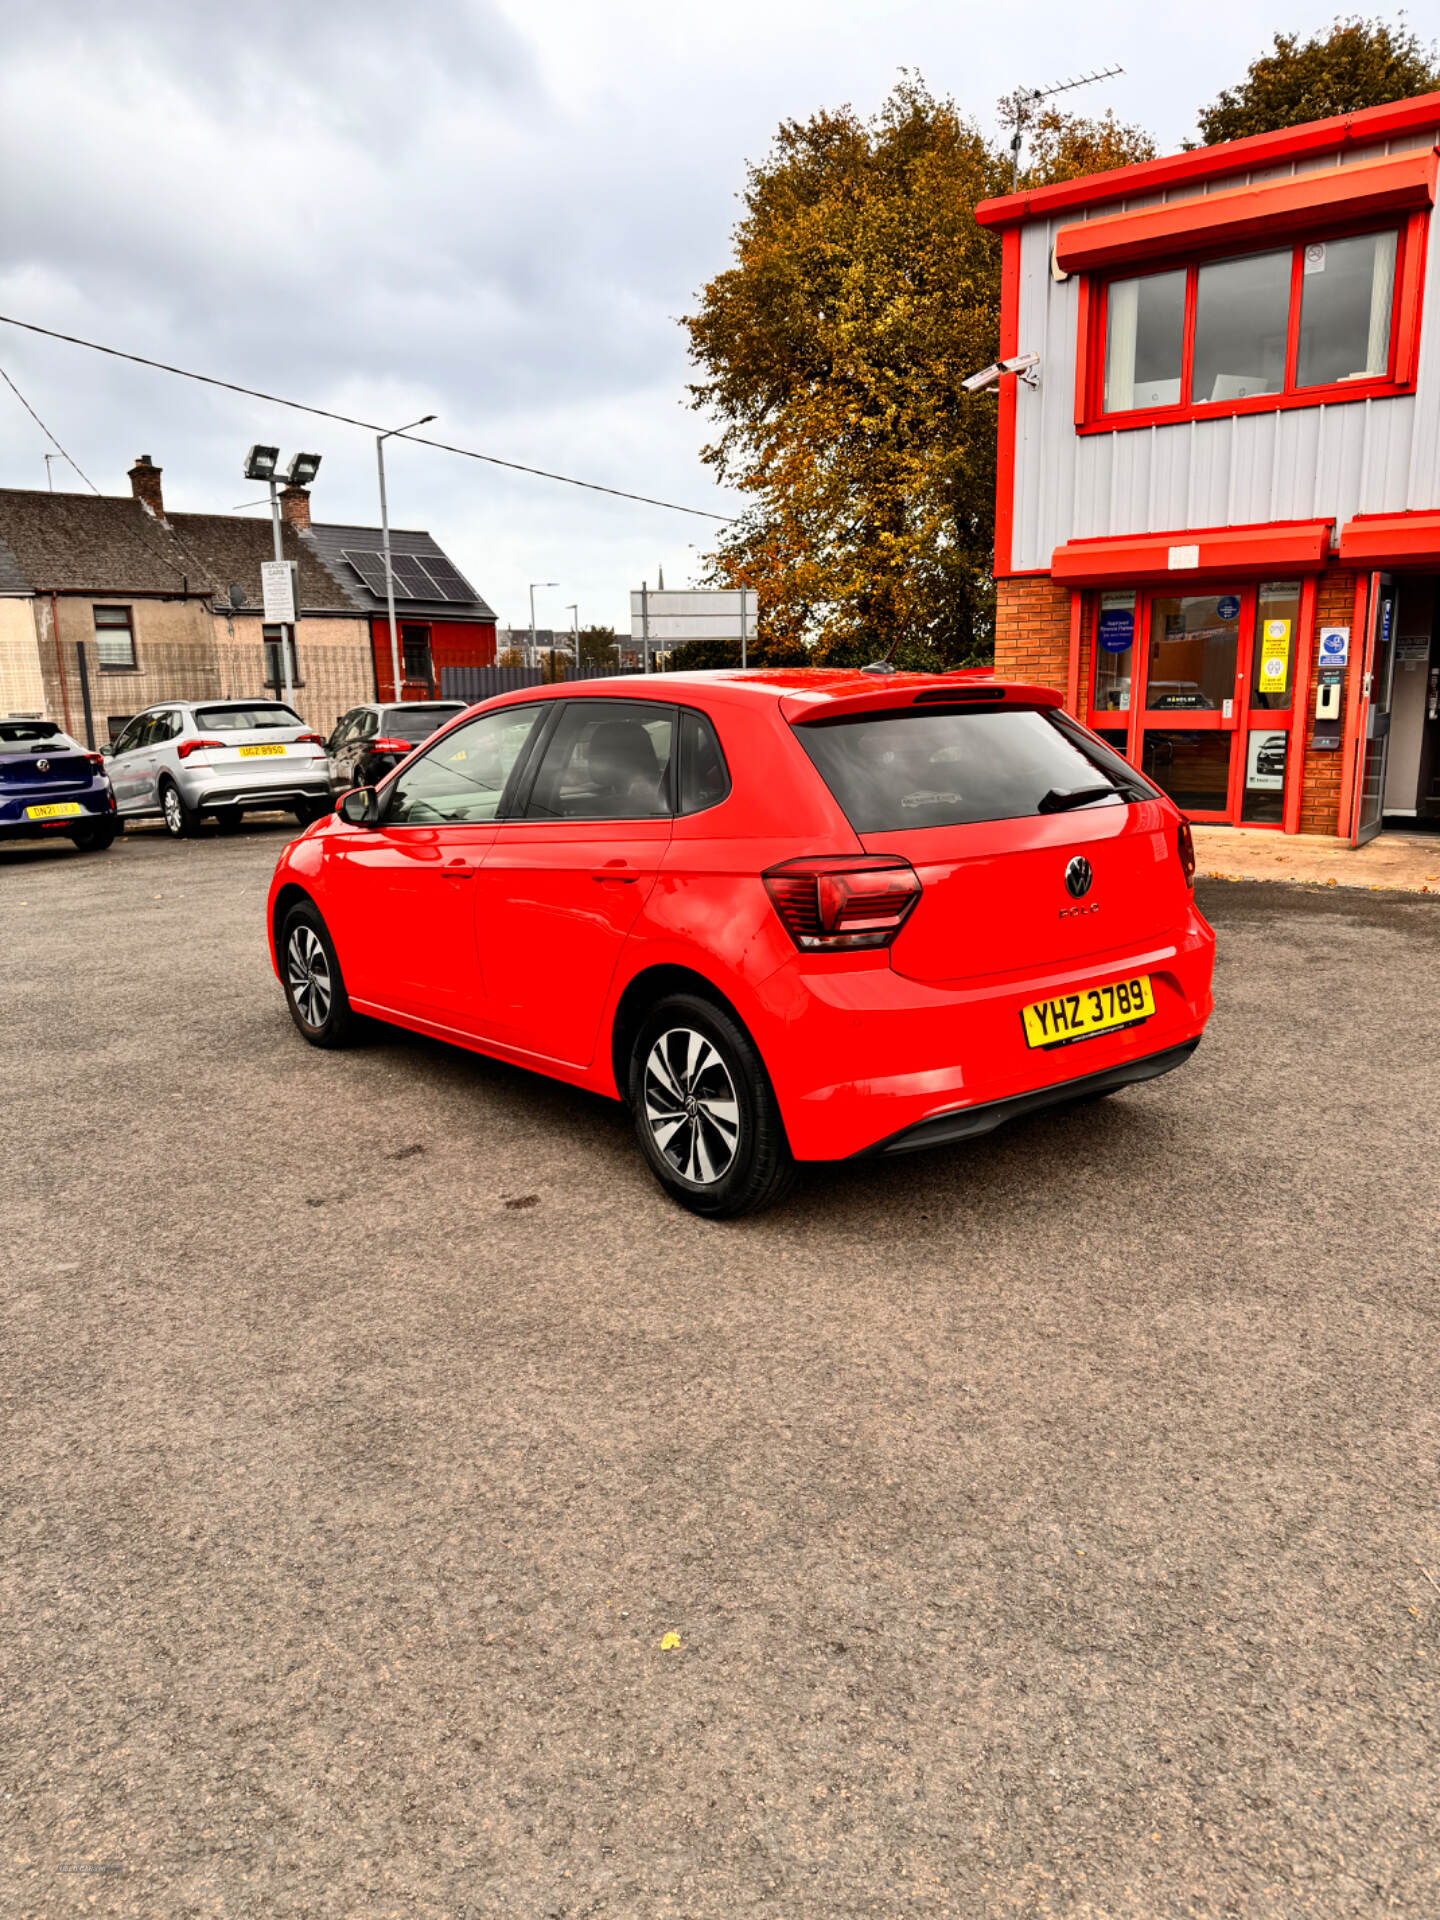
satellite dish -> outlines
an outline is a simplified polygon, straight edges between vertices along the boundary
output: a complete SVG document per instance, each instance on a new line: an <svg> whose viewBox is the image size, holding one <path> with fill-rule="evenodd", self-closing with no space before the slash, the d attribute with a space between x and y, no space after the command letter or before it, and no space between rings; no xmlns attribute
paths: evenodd
<svg viewBox="0 0 1440 1920"><path fill-rule="evenodd" d="M229 601L232 609L238 609L244 606L246 601L246 594L244 589L240 586L232 583L229 587Z"/></svg>

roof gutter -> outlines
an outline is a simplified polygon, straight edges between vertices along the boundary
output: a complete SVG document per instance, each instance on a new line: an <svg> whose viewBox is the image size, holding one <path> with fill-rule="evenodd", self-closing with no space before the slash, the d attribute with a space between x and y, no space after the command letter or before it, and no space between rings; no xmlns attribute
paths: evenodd
<svg viewBox="0 0 1440 1920"><path fill-rule="evenodd" d="M1073 209L1162 191L1170 186L1277 165L1314 154L1334 152L1440 126L1440 92L1198 149L981 202L975 209L975 220L985 228L1001 228Z"/></svg>

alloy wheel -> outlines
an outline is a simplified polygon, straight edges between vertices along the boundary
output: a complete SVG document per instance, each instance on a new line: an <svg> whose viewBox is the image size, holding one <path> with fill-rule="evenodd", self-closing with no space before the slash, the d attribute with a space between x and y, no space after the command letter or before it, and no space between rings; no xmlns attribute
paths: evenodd
<svg viewBox="0 0 1440 1920"><path fill-rule="evenodd" d="M695 1029L676 1027L658 1036L646 1060L642 1090L646 1120L657 1148L679 1175L697 1185L711 1185L723 1179L735 1159L740 1129L739 1104L729 1070L713 1043Z"/></svg>
<svg viewBox="0 0 1440 1920"><path fill-rule="evenodd" d="M322 942L311 927L301 924L292 930L287 951L287 978L292 1000L308 1027L322 1027L329 1013L333 995L333 986L329 962Z"/></svg>
<svg viewBox="0 0 1440 1920"><path fill-rule="evenodd" d="M178 835L182 832L184 821L181 798L174 786L166 785L163 797L163 811L166 828L173 834Z"/></svg>

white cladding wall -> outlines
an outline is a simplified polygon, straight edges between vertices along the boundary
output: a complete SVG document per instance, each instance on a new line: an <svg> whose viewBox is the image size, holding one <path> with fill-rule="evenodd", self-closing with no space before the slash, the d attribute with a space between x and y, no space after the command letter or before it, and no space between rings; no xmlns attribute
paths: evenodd
<svg viewBox="0 0 1440 1920"><path fill-rule="evenodd" d="M1055 233L1084 214L1074 210L1050 222L1030 222L1022 230L1017 351L1041 353L1041 385L1033 390L1017 382L1012 568L1018 571L1047 570L1056 545L1075 538L1330 517L1341 522L1357 513L1440 507L1440 235L1433 235L1427 258L1417 389L1413 396L1307 407L1111 433L1077 434L1074 424L1079 276L1057 283L1049 270ZM1097 217L1265 179L1280 178L1435 145L1436 134L1424 134L1252 174L1225 176L1198 187L1096 206Z"/></svg>

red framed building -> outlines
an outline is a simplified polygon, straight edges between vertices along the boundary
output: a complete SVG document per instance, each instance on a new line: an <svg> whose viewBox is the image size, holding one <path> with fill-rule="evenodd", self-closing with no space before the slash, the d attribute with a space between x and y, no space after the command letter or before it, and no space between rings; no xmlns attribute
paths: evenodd
<svg viewBox="0 0 1440 1920"><path fill-rule="evenodd" d="M349 600L368 614L372 647L375 700L428 700L444 695L447 669L494 666L496 656L496 615L428 531L392 530L390 562L395 584L396 648L400 661L400 690L396 693L381 533L378 528L315 522L307 524L305 537L329 573L342 585Z"/></svg>
<svg viewBox="0 0 1440 1920"><path fill-rule="evenodd" d="M1440 93L984 202L976 218L1002 235L1001 356L1040 355L1034 374L1001 378L996 529L997 668L1047 685L1171 793L1192 819L1367 838L1382 826L1440 816L1440 341L1435 340L1440 249L1428 245L1437 176Z"/></svg>

